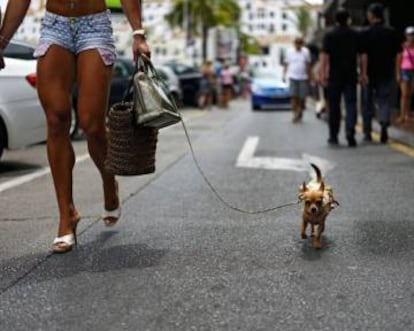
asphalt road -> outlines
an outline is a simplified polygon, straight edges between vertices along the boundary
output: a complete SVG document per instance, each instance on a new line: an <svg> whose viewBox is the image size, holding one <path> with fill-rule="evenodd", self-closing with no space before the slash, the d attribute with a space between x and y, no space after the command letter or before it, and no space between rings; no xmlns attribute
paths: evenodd
<svg viewBox="0 0 414 331"><path fill-rule="evenodd" d="M91 161L87 158L76 166L75 200L83 216L79 248L63 256L50 254L50 246L56 231L56 209L50 176L45 175L0 192L0 330L303 330L414 330L414 220L413 215L414 159L380 143L360 144L357 149L327 147L327 124L316 119L312 110L306 111L303 122L293 125L290 112L251 112L247 103L236 101L230 110L214 110L210 112L187 111L185 115L200 163L213 184L227 200L239 207L254 210L294 201L300 184L309 178L306 166L310 160L320 163L326 170L326 182L332 185L341 206L330 213L324 238L327 247L315 251L308 241L300 238L301 209L297 206L259 215L248 215L225 208L207 188L192 162L181 128L177 126L162 131L157 158L157 172L150 176L120 179L123 204L123 218L115 228L107 229L98 219L102 206L101 187ZM44 146L37 146L26 151L8 153L0 169L0 185L45 167ZM240 154L249 137L259 137L253 154L240 163ZM76 142L77 155L85 154L84 141ZM281 170L287 163L297 170Z"/></svg>

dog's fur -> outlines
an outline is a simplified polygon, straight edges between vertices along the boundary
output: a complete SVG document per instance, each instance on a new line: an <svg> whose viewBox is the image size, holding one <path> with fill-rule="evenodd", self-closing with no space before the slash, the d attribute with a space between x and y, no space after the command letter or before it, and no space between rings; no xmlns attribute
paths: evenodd
<svg viewBox="0 0 414 331"><path fill-rule="evenodd" d="M304 181L299 190L299 198L303 203L303 211L301 233L302 239L307 239L306 231L308 224L310 224L311 230L312 246L318 249L323 247L321 236L325 228L325 222L328 215L333 208L339 204L335 199L333 195L332 188L325 185L320 169L315 164L311 164L312 168L315 170L316 178L307 184ZM315 227L317 226L316 235L315 232Z"/></svg>

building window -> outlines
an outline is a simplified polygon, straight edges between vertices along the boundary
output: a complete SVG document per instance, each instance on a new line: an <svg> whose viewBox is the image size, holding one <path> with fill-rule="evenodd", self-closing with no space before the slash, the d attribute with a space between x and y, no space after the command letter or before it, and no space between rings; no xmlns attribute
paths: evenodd
<svg viewBox="0 0 414 331"><path fill-rule="evenodd" d="M289 18L288 17L287 13L285 12L282 13L282 18L285 19Z"/></svg>
<svg viewBox="0 0 414 331"><path fill-rule="evenodd" d="M282 24L282 31L287 31L288 27L287 28L287 24Z"/></svg>

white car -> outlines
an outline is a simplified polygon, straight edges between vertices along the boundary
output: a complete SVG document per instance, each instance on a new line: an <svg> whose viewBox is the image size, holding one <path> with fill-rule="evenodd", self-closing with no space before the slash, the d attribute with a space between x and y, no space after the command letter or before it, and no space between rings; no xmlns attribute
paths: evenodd
<svg viewBox="0 0 414 331"><path fill-rule="evenodd" d="M160 77L165 83L167 85L169 94L171 98L173 98L175 102L178 106L182 105L183 99L183 97L179 79L172 69L167 66L159 65L155 67Z"/></svg>
<svg viewBox="0 0 414 331"><path fill-rule="evenodd" d="M36 60L32 59L10 58L5 51L5 63L6 67L0 71L0 158L4 149L16 149L44 141L46 137L46 121L36 90Z"/></svg>

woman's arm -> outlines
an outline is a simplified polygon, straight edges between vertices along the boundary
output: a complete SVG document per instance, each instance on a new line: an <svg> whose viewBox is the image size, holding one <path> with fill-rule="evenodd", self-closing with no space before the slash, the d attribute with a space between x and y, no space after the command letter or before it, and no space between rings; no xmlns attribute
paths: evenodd
<svg viewBox="0 0 414 331"><path fill-rule="evenodd" d="M4 68L3 51L7 46L10 40L20 25L30 5L31 0L9 0L4 16L4 19L0 28L0 70Z"/></svg>
<svg viewBox="0 0 414 331"><path fill-rule="evenodd" d="M327 86L327 84L329 76L329 60L330 62L329 54L323 51L321 51L319 57L320 64L319 71L319 80L321 85L325 87Z"/></svg>
<svg viewBox="0 0 414 331"><path fill-rule="evenodd" d="M133 30L133 31L142 30L142 13L141 0L120 0L124 11ZM150 51L148 45L147 45L145 36L142 34L134 34L133 39L133 48L134 60L136 60L139 54L144 54L150 57Z"/></svg>
<svg viewBox="0 0 414 331"><path fill-rule="evenodd" d="M12 37L20 25L23 20L30 5L31 0L9 0L8 4L5 11L3 23L0 29L0 50L3 50L7 46L8 42Z"/></svg>

